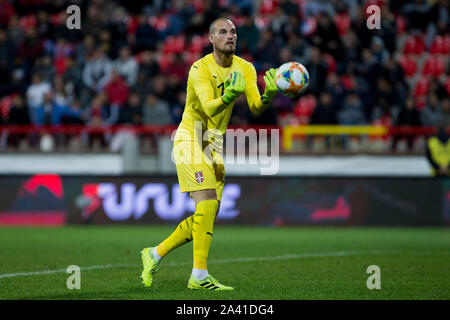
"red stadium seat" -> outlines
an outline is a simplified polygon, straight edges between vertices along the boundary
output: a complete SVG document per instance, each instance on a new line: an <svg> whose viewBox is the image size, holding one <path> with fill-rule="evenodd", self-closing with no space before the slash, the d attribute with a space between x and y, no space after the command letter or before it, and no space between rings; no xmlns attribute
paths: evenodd
<svg viewBox="0 0 450 320"><path fill-rule="evenodd" d="M201 58L201 54L199 53L195 53L187 52L185 56L185 60L186 64L190 66L191 65L196 61Z"/></svg>
<svg viewBox="0 0 450 320"><path fill-rule="evenodd" d="M161 16L151 16L149 19L149 23L160 32L165 30L168 28L169 24L169 20L167 16L163 15Z"/></svg>
<svg viewBox="0 0 450 320"><path fill-rule="evenodd" d="M421 77L415 85L413 94L417 99L417 97L426 96L429 86L429 81L427 77Z"/></svg>
<svg viewBox="0 0 450 320"><path fill-rule="evenodd" d="M159 57L158 62L159 66L161 70L163 73L167 72L169 68L171 63L174 59L174 58L173 54L163 54Z"/></svg>
<svg viewBox="0 0 450 320"><path fill-rule="evenodd" d="M416 59L412 58L408 56L403 56L399 59L399 63L402 67L406 76L409 77L413 76L416 73L417 69L417 63Z"/></svg>
<svg viewBox="0 0 450 320"><path fill-rule="evenodd" d="M434 39L430 49L431 54L441 54L446 55L450 54L450 36L445 36L445 37L438 35L434 38Z"/></svg>
<svg viewBox="0 0 450 320"><path fill-rule="evenodd" d="M203 44L204 42L201 36L197 35L193 36L195 37L192 37L189 47L189 52L193 54L196 53L201 53L203 49Z"/></svg>
<svg viewBox="0 0 450 320"><path fill-rule="evenodd" d="M415 55L420 55L424 52L425 46L424 39L423 41L422 37L408 36L407 38L403 49L403 53L406 55L414 54Z"/></svg>
<svg viewBox="0 0 450 320"><path fill-rule="evenodd" d="M426 76L430 75L435 77L439 77L441 75L445 72L445 64L443 60L440 57L436 56L429 56L425 62L425 63L424 67L422 71L422 74Z"/></svg>
<svg viewBox="0 0 450 320"><path fill-rule="evenodd" d="M259 12L261 15L265 15L270 14L270 15L274 14L276 9L278 5L277 1L273 0L263 0L260 4L259 8Z"/></svg>
<svg viewBox="0 0 450 320"><path fill-rule="evenodd" d="M163 53L167 54L174 53L180 53L184 52L185 48L185 37L181 35L179 36L169 36L164 43L163 48Z"/></svg>

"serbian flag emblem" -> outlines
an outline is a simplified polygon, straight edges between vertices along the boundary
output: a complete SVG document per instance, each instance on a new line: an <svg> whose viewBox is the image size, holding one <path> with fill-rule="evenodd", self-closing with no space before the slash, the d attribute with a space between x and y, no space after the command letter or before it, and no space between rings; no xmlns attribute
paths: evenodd
<svg viewBox="0 0 450 320"><path fill-rule="evenodd" d="M204 180L203 173L202 171L198 171L200 172L195 172L195 178L196 182L200 184L203 183Z"/></svg>

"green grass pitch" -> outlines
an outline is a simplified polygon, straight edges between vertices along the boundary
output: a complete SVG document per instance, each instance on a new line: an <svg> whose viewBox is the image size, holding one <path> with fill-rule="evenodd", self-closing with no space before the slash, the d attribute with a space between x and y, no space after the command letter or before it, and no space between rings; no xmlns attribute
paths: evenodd
<svg viewBox="0 0 450 320"><path fill-rule="evenodd" d="M450 230L443 228L372 228L288 227L276 228L229 226L216 226L209 258L209 272L225 284L236 287L233 292L199 292L186 289L192 266L192 242L170 253L162 262L151 289L142 286L140 276L141 268L140 251L143 247L155 245L162 240L173 230L175 226L95 226L83 227L71 226L59 228L0 228L0 299L175 299L180 300L203 299L287 299L291 300L310 299L450 299ZM81 266L81 290L69 290L65 284L69 275L64 271L70 265ZM369 290L366 286L367 278L371 275L366 272L369 265L378 265L381 271L381 290ZM45 275L41 271L52 271Z"/></svg>

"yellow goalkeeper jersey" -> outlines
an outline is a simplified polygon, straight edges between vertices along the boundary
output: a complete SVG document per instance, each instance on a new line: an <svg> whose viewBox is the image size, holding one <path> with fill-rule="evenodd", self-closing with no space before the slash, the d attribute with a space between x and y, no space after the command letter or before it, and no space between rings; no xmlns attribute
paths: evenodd
<svg viewBox="0 0 450 320"><path fill-rule="evenodd" d="M183 113L182 120L178 128L175 140L194 140L194 125L201 125L202 135L207 131L216 135L224 135L226 131L232 112L234 102L225 106L221 98L224 92L224 82L233 72L238 71L242 73L245 83L245 95L251 112L258 115L268 106L262 103L260 94L257 85L257 77L255 68L251 63L233 54L232 64L228 67L222 67L217 64L212 53L211 53L193 63L190 69L187 84L187 92L185 109ZM206 140L203 136L202 141L209 140L209 135Z"/></svg>

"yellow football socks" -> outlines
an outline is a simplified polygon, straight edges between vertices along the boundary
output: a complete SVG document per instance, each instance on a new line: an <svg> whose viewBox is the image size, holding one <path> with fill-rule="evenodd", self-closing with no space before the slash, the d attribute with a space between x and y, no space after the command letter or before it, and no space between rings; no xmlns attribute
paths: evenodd
<svg viewBox="0 0 450 320"><path fill-rule="evenodd" d="M184 220L180 223L172 234L160 244L157 246L156 250L159 255L162 258L168 254L172 250L192 240L192 228L194 221L194 216L192 215Z"/></svg>
<svg viewBox="0 0 450 320"><path fill-rule="evenodd" d="M195 214L182 221L171 235L156 247L157 254L162 258L174 249L184 244L193 240L193 268L207 270L207 259L212 238L213 226L218 207L218 200L205 200L197 203Z"/></svg>
<svg viewBox="0 0 450 320"><path fill-rule="evenodd" d="M194 217L192 232L193 244L193 268L207 270L207 260L213 233L213 226L218 207L218 200L205 200L197 203L196 210Z"/></svg>

